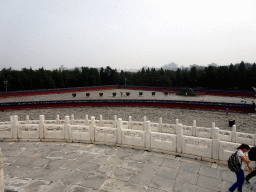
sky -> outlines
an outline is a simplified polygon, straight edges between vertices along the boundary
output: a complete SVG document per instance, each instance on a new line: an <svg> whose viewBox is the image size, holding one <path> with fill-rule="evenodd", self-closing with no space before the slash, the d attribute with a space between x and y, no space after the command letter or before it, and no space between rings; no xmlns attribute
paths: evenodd
<svg viewBox="0 0 256 192"><path fill-rule="evenodd" d="M120 69L139 69L145 66L157 68L172 62L176 63L180 66L188 66L194 64L205 66L211 63L215 63L219 65L228 65L243 62L256 63L256 0L141 0L0 0L0 69L10 67L14 69L28 68L37 69L43 67L47 69L55 69L63 65L68 68L81 67L108 67Z"/></svg>

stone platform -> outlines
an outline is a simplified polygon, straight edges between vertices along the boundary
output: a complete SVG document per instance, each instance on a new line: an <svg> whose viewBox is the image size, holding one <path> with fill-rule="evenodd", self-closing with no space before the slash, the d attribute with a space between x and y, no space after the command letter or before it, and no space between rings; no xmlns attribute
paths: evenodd
<svg viewBox="0 0 256 192"><path fill-rule="evenodd" d="M227 166L214 164L208 162L165 154L112 146L90 144L72 143L60 143L56 142L52 143L18 142L0 142L0 148L2 149L3 157L5 180L5 188L6 192L14 191L21 192L63 192L67 191L72 192L104 192L108 191L115 192L164 192L168 191L177 192L209 192L226 191L236 179L235 174L229 171ZM250 185L245 183L243 191L256 191L256 178L253 178Z"/></svg>

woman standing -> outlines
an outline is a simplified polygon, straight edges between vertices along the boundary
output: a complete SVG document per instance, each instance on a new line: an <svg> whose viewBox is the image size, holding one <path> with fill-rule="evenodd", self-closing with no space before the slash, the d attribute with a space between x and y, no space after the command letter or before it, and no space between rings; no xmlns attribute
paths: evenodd
<svg viewBox="0 0 256 192"><path fill-rule="evenodd" d="M244 153L248 152L250 148L247 144L241 144L237 149L237 157L241 165L241 170L238 172L236 172L237 179L236 183L235 183L229 188L229 192L233 192L237 187L238 191L238 192L242 192L242 188L244 181L244 171L245 165L246 163L248 167L252 172L252 169L249 164L250 162L250 160L246 158L245 154Z"/></svg>

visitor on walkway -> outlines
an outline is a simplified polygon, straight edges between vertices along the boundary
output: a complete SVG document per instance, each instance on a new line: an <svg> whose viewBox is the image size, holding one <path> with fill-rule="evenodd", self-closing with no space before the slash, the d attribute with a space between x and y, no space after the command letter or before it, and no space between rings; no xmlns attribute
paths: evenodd
<svg viewBox="0 0 256 192"><path fill-rule="evenodd" d="M249 159L249 160L254 161L256 161L256 147L252 147L248 153ZM255 169L245 177L245 181L249 184L250 184L249 180L253 177L256 176L256 169Z"/></svg>
<svg viewBox="0 0 256 192"><path fill-rule="evenodd" d="M241 102L242 103L244 103L244 99L242 97Z"/></svg>
<svg viewBox="0 0 256 192"><path fill-rule="evenodd" d="M229 110L230 109L226 108L226 116L228 119Z"/></svg>
<svg viewBox="0 0 256 192"><path fill-rule="evenodd" d="M252 169L249 164L250 162L250 160L246 158L245 154L243 154L247 152L251 149L250 148L247 144L241 144L237 149L237 158L241 165L241 169L240 171L235 173L237 178L237 181L229 188L229 192L233 192L236 188L238 191L238 192L242 192L242 188L244 181L244 171L245 165L246 163L248 167L252 172Z"/></svg>
<svg viewBox="0 0 256 192"><path fill-rule="evenodd" d="M122 98L123 95L123 92L120 92Z"/></svg>

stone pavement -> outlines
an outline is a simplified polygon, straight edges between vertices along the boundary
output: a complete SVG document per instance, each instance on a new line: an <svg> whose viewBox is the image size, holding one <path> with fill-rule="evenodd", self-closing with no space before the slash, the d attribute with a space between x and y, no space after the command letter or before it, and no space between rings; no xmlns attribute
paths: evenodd
<svg viewBox="0 0 256 192"><path fill-rule="evenodd" d="M44 191L42 192L102 192L106 191L135 192L164 192L168 191L179 192L207 192L226 191L236 179L235 174L229 171L227 166L213 164L208 162L165 154L133 149L102 145L74 143L69 143L45 142L41 143L29 142L0 142L0 148L2 149L4 166L5 182L5 187L6 191L30 192ZM244 191L256 191L256 179L252 178L251 185L244 184Z"/></svg>

